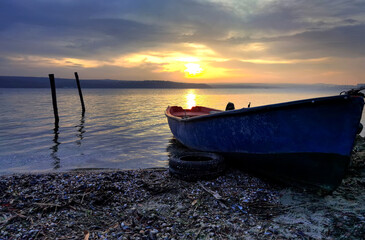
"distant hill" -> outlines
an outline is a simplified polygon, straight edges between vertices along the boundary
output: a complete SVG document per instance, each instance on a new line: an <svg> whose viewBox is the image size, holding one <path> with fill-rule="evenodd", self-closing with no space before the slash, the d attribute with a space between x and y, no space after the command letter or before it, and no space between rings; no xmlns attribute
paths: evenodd
<svg viewBox="0 0 365 240"><path fill-rule="evenodd" d="M321 90L335 90L342 91L349 90L354 88L358 88L362 84L354 85L347 85L325 84L294 84L296 83L287 84L277 83L273 84L261 83L236 83L228 84L230 83L226 84L211 84L209 85L213 88L236 88L257 89L294 89L301 90L299 89Z"/></svg>
<svg viewBox="0 0 365 240"><path fill-rule="evenodd" d="M115 80L105 79L93 80L81 79L81 84L82 88L149 88L184 89L193 88L197 89L216 88L232 88L255 89L270 89L274 88L279 89L295 89L300 90L300 89L323 90L336 90L343 91L362 86L365 86L365 84L358 84L357 86L351 85L318 84L276 84L254 83L233 83L209 84L182 83L170 81L152 80L137 81ZM50 88L49 77L32 77L10 76L0 76L0 88ZM75 79L55 78L57 88L77 88Z"/></svg>
<svg viewBox="0 0 365 240"><path fill-rule="evenodd" d="M183 83L168 81L153 80L137 81L113 80L108 79L92 80L86 80L80 79L82 88L172 88L179 88L183 89L190 88L211 88L209 85L205 84ZM9 76L0 76L0 88L49 88L50 86L49 78L45 77L31 77ZM77 88L75 79L55 78L56 86L58 88Z"/></svg>

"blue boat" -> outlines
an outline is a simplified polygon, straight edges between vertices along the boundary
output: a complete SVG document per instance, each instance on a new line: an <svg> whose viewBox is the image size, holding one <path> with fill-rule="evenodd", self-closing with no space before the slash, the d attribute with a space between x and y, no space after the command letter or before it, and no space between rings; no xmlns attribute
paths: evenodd
<svg viewBox="0 0 365 240"><path fill-rule="evenodd" d="M341 95L309 99L269 105L263 106L224 111L198 106L188 109L175 106L168 107L165 113L172 133L177 140L189 148L201 151L220 153L234 163L257 172L285 179L290 179L317 186L328 191L332 191L339 186L345 174L350 162L350 158L356 135L359 128L364 102L364 95L357 90L352 90Z"/></svg>

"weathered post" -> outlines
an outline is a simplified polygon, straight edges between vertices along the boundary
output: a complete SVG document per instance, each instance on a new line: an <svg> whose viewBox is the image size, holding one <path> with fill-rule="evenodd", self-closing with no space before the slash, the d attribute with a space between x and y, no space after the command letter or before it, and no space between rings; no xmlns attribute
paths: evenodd
<svg viewBox="0 0 365 240"><path fill-rule="evenodd" d="M61 144L58 140L59 136L59 128L57 124L54 129L54 136L53 140L54 144L51 148L52 150L51 156L54 160L54 169L59 169L60 167L60 159L57 154L60 143Z"/></svg>
<svg viewBox="0 0 365 240"><path fill-rule="evenodd" d="M50 83L51 87L52 99L54 113L55 121L55 127L58 128L59 122L59 118L57 105L56 92L54 76L54 74L49 74Z"/></svg>
<svg viewBox="0 0 365 240"><path fill-rule="evenodd" d="M79 77L77 72L73 73L75 74L75 76L77 84L79 94L82 107L82 111L84 114L85 110L85 107L82 93L80 84Z"/></svg>

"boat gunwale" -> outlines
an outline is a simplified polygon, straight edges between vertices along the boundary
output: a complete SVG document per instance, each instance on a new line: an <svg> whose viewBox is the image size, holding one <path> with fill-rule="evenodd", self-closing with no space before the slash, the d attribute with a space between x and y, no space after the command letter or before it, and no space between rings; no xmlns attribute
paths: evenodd
<svg viewBox="0 0 365 240"><path fill-rule="evenodd" d="M226 111L216 110L220 112L213 113L206 115L196 116L187 118L183 118L172 115L169 110L173 106L169 106L165 111L166 117L182 122L189 122L202 120L221 117L238 115L241 114L252 114L260 112L270 111L273 110L290 108L299 106L315 104L336 101L347 100L350 98L359 98L357 97L363 98L362 96L345 94L343 95L339 95L323 97L314 98L278 103L260 106L248 108L244 108L233 110Z"/></svg>

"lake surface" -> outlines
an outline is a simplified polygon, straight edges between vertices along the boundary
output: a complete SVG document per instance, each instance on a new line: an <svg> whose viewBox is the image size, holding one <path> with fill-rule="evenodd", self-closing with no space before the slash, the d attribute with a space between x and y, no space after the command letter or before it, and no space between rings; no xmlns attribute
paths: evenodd
<svg viewBox="0 0 365 240"><path fill-rule="evenodd" d="M339 94L339 91L330 90L326 91L319 91L284 89L155 89L83 89L86 111L83 116L77 89L57 89L58 110L60 117L59 129L54 129L54 120L50 89L0 89L0 174L23 172L42 172L97 168L130 169L156 167L167 167L169 150L174 143L164 112L167 106L177 105L187 108L197 105L201 105L219 109L224 109L228 101L235 103L236 108L246 107L251 101L251 107L288 101Z"/></svg>

